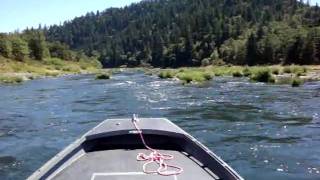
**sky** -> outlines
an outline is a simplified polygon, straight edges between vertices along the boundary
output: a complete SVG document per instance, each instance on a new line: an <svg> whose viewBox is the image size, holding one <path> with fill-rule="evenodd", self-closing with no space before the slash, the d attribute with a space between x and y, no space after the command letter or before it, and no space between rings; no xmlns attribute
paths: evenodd
<svg viewBox="0 0 320 180"><path fill-rule="evenodd" d="M22 30L28 27L36 27L40 24L50 26L48 25L58 24L62 23L67 20L71 20L75 17L79 16L84 15L88 12L92 11L96 12L97 10L101 11L107 8L112 7L122 7L126 5L133 3L139 2L141 0L1 0L0 6L0 32L12 32L16 30ZM310 0L311 4L315 4L316 2L320 5L320 0Z"/></svg>
<svg viewBox="0 0 320 180"><path fill-rule="evenodd" d="M12 32L16 30L22 30L28 27L36 27L40 24L44 25L44 24L48 25L59 24L67 20L70 20L78 16L84 15L88 12L92 11L96 12L97 10L101 11L107 8L112 7L122 7L126 5L133 3L139 2L141 0L1 0L0 5L0 32Z"/></svg>

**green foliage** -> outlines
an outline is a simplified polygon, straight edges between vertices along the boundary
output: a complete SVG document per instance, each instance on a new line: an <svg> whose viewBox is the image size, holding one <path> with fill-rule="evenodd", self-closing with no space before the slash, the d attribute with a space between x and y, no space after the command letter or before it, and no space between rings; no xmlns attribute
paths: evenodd
<svg viewBox="0 0 320 180"><path fill-rule="evenodd" d="M239 39L237 40L231 39L227 40L226 40L222 46L220 48L220 55L224 62L229 63L227 64L242 65L246 64L246 51L247 53L246 44L246 40L244 39Z"/></svg>
<svg viewBox="0 0 320 180"><path fill-rule="evenodd" d="M219 56L219 53L217 49L216 48L210 56L211 60L215 63L218 63L216 62L220 60ZM215 64L218 65L220 64Z"/></svg>
<svg viewBox="0 0 320 180"><path fill-rule="evenodd" d="M37 60L42 60L46 58L50 57L49 49L48 49L46 40L44 35L42 31L32 30L26 30L23 35L26 40L27 40L30 52L30 57Z"/></svg>
<svg viewBox="0 0 320 180"><path fill-rule="evenodd" d="M213 77L214 76L210 73L204 73L203 75L204 79L208 81L212 79Z"/></svg>
<svg viewBox="0 0 320 180"><path fill-rule="evenodd" d="M201 66L207 66L211 64L210 59L208 58L206 58L201 61Z"/></svg>
<svg viewBox="0 0 320 180"><path fill-rule="evenodd" d="M252 66L258 64L257 62L259 57L258 55L258 51L257 40L254 34L251 34L248 40L246 47L247 52L246 57L246 64L250 66Z"/></svg>
<svg viewBox="0 0 320 180"><path fill-rule="evenodd" d="M38 64L39 66L43 64L47 65L55 70L60 70L68 72L77 73L82 70L86 70L90 71L102 67L101 62L97 60L98 52L92 51L92 57L87 56L86 54L81 51L76 52L71 50L67 45L57 42L53 43L48 43L45 38L43 31L31 29L32 30L26 29L22 33L4 34L5 33L0 34L0 56L7 58L25 62L29 60L35 60L42 61L42 64ZM15 71L20 71L24 68L28 68L28 66L13 66ZM66 63L64 60L79 62L79 66L71 63ZM42 72L39 74L46 74L46 72ZM56 72L48 72L53 74Z"/></svg>
<svg viewBox="0 0 320 180"><path fill-rule="evenodd" d="M285 68L284 66L283 72L286 73L292 73L292 70L290 66L286 66Z"/></svg>
<svg viewBox="0 0 320 180"><path fill-rule="evenodd" d="M292 73L297 75L300 74L305 74L308 70L307 68L303 66L298 66L292 65L290 66L286 66L283 68L283 72L286 73Z"/></svg>
<svg viewBox="0 0 320 180"><path fill-rule="evenodd" d="M100 69L102 68L102 66L101 62L94 58L95 57L88 58L88 57L85 59L80 59L79 62L81 68L83 69L87 69L91 68Z"/></svg>
<svg viewBox="0 0 320 180"><path fill-rule="evenodd" d="M24 61L28 56L29 54L29 50L27 42L22 39L18 36L14 36L12 39L12 54L13 58L20 61Z"/></svg>
<svg viewBox="0 0 320 180"><path fill-rule="evenodd" d="M70 51L68 46L59 42L53 42L55 43L50 43L49 46L49 50L52 57L61 58L59 59L68 60L73 60L77 57L76 56L72 51Z"/></svg>
<svg viewBox="0 0 320 180"><path fill-rule="evenodd" d="M45 76L57 76L66 74L89 73L94 73L98 72L98 67L93 64L91 60L81 62L67 61L55 58L47 58L42 61L37 60L27 59L23 61L18 61L0 56L0 82L9 83L18 83L25 80L32 79Z"/></svg>
<svg viewBox="0 0 320 180"><path fill-rule="evenodd" d="M292 63L295 64L303 64L302 60L301 55L303 49L304 39L300 37L296 37L296 38L294 42L288 49L288 51L285 63L288 64Z"/></svg>
<svg viewBox="0 0 320 180"><path fill-rule="evenodd" d="M252 76L250 75L252 74L250 70L250 69L246 67L243 71L242 74L246 77Z"/></svg>
<svg viewBox="0 0 320 180"><path fill-rule="evenodd" d="M12 49L11 44L11 43L6 35L2 34L0 34L0 55L4 56L2 57L10 58L11 56Z"/></svg>
<svg viewBox="0 0 320 180"><path fill-rule="evenodd" d="M300 64L320 64L320 49L318 41L320 20L318 8L307 5L300 2L284 0L273 0L263 1L259 0L243 1L217 0L158 0L156 1L144 1L121 9L113 8L98 14L90 13L59 26L54 25L44 31L48 40L52 42L49 46L51 56L67 60L75 60L77 55L70 52L69 47L73 49L82 49L85 54L91 56L98 56L104 67L119 67L123 65L128 67L143 66L163 67L206 66L210 64L219 65L231 64L238 65Z"/></svg>
<svg viewBox="0 0 320 180"><path fill-rule="evenodd" d="M0 76L0 83L6 83L10 84L15 83L13 84L18 83L22 83L24 81L22 77L10 76Z"/></svg>
<svg viewBox="0 0 320 180"><path fill-rule="evenodd" d="M60 66L61 67L65 65L65 64L61 59L55 58L48 58L44 60L44 63L48 65Z"/></svg>
<svg viewBox="0 0 320 180"><path fill-rule="evenodd" d="M183 84L188 84L192 82L195 77L191 74L186 73L182 73L178 75L178 77L182 82L183 80ZM199 77L196 78L199 79Z"/></svg>
<svg viewBox="0 0 320 180"><path fill-rule="evenodd" d="M176 77L177 78L183 82L183 84L188 84L192 82L197 82L199 83L211 80L213 77L213 73L210 72L203 69L184 68L183 69L173 70L161 70L158 76L162 79L172 78Z"/></svg>
<svg viewBox="0 0 320 180"><path fill-rule="evenodd" d="M162 79L166 79L173 78L176 74L176 72L172 70L164 70L166 71L161 71L158 76L158 77Z"/></svg>
<svg viewBox="0 0 320 180"><path fill-rule="evenodd" d="M110 77L112 76L108 73L99 73L101 74L97 74L96 77L97 80L104 80L112 78Z"/></svg>
<svg viewBox="0 0 320 180"><path fill-rule="evenodd" d="M291 84L296 81L303 83L302 79L297 76L295 72L305 72L306 77L303 77L304 80L316 80L308 75L308 71L314 72L318 71L319 66L285 66L287 67L279 66L249 66L245 67L241 66L206 66L208 67L188 68L172 69L168 70L150 69L147 71L151 74L159 73L159 78L177 78L183 82L183 84L196 83L200 83L205 82L210 80L216 76L229 76L240 77L244 76L248 77L252 80L258 82L270 83L283 84ZM289 68L291 73L279 75L284 68Z"/></svg>
<svg viewBox="0 0 320 180"><path fill-rule="evenodd" d="M212 79L212 77L211 73L195 70L187 70L189 71L182 72L177 74L177 78L181 80L185 84L187 84L193 82L197 82L199 83L207 81Z"/></svg>
<svg viewBox="0 0 320 180"><path fill-rule="evenodd" d="M277 75L281 74L280 73L280 70L277 68L273 68L272 70L272 74Z"/></svg>
<svg viewBox="0 0 320 180"><path fill-rule="evenodd" d="M241 72L237 71L235 72L233 72L233 77L243 77L244 76Z"/></svg>
<svg viewBox="0 0 320 180"><path fill-rule="evenodd" d="M251 76L251 80L259 82L271 83L275 83L275 80L271 73L269 69L264 69L256 72L254 72L256 73Z"/></svg>
<svg viewBox="0 0 320 180"><path fill-rule="evenodd" d="M292 87L299 87L302 83L303 85L303 81L302 80L298 78L294 78L291 83Z"/></svg>

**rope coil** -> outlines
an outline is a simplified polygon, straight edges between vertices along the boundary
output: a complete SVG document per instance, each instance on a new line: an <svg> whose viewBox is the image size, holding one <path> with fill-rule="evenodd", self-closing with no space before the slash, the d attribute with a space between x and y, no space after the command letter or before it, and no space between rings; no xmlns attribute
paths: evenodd
<svg viewBox="0 0 320 180"><path fill-rule="evenodd" d="M168 164L164 161L173 160L175 156L168 154L163 154L156 150L148 146L145 140L142 132L138 125L138 121L135 115L134 114L132 121L138 133L143 144L147 150L151 151L152 152L148 155L147 155L143 153L138 153L137 157L137 161L145 161L147 162L143 164L143 172L147 174L157 174L163 176L167 176L178 175L182 173L184 169L178 166ZM147 166L155 162L159 166L157 170L147 170ZM174 170L170 170L169 172L168 168L172 169L176 169Z"/></svg>

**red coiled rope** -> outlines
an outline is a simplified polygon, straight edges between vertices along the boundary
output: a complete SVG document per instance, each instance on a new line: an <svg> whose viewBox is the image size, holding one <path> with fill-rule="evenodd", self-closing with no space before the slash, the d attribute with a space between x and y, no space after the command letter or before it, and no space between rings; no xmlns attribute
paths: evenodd
<svg viewBox="0 0 320 180"><path fill-rule="evenodd" d="M137 160L140 161L147 161L143 166L143 172L147 174L156 174L164 176L168 176L177 175L181 174L183 172L183 168L182 168L178 166L170 165L165 162L167 160L173 160L175 156L168 154L162 154L156 150L148 146L145 141L144 137L137 123L137 120L134 115L132 121L134 125L140 136L141 140L145 147L147 149L152 152L148 155L147 155L143 153L139 153L137 156ZM147 168L148 165L154 162L158 164L159 168L156 170L152 171L148 171ZM168 170L168 167L176 170Z"/></svg>

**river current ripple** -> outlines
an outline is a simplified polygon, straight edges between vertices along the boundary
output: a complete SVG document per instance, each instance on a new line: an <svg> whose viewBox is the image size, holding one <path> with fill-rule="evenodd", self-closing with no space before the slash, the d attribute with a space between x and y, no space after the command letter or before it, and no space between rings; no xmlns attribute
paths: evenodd
<svg viewBox="0 0 320 180"><path fill-rule="evenodd" d="M15 180L24 179L62 149L103 120L109 118L117 118L130 117L134 112L141 117L166 117L170 119L202 142L239 172L246 179L291 179L320 179L320 82L310 82L299 88L294 88L284 85L270 85L259 83L252 83L245 79L225 78L217 78L201 86L183 86L178 82L170 80L163 80L136 72L123 72L113 76L111 80L95 80L92 75L69 76L57 78L32 80L21 85L0 85L0 180Z"/></svg>

